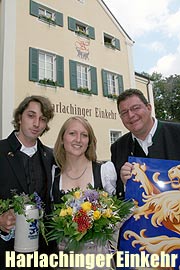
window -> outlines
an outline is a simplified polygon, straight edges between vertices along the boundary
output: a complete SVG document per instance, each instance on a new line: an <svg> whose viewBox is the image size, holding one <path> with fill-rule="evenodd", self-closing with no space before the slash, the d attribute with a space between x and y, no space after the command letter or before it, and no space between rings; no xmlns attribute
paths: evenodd
<svg viewBox="0 0 180 270"><path fill-rule="evenodd" d="M108 89L108 93L113 95L117 95L118 93L118 84L117 77L116 75L111 73L107 73L107 77Z"/></svg>
<svg viewBox="0 0 180 270"><path fill-rule="evenodd" d="M30 1L30 14L38 18L42 21L52 24L60 26L63 26L63 14L47 7L43 5L38 3L31 0Z"/></svg>
<svg viewBox="0 0 180 270"><path fill-rule="evenodd" d="M77 20L73 18L69 17L68 18L68 29L79 34L87 36L92 39L95 39L95 31L93 27Z"/></svg>
<svg viewBox="0 0 180 270"><path fill-rule="evenodd" d="M122 75L111 72L104 70L102 70L102 75L103 91L103 95L110 98L116 99L119 94L124 91L123 80L123 79Z"/></svg>
<svg viewBox="0 0 180 270"><path fill-rule="evenodd" d="M90 83L91 85L90 78L90 68L87 66L79 64L77 64L77 84L78 88L86 88L90 89L91 88Z"/></svg>
<svg viewBox="0 0 180 270"><path fill-rule="evenodd" d="M41 7L39 7L39 18L42 20L44 20L50 23L55 23L55 13L52 12L45 9Z"/></svg>
<svg viewBox="0 0 180 270"><path fill-rule="evenodd" d="M108 47L120 50L120 43L119 39L116 38L112 36L105 33L104 34L104 45Z"/></svg>
<svg viewBox="0 0 180 270"><path fill-rule="evenodd" d="M55 68L55 56L44 52L39 52L39 80L41 80L45 78L50 79L48 80L56 81Z"/></svg>
<svg viewBox="0 0 180 270"><path fill-rule="evenodd" d="M34 48L30 48L29 63L30 68L29 71L29 80L31 81L40 82L41 84L45 84L54 86L58 85L59 86L64 86L64 58L61 56L53 54L40 50Z"/></svg>
<svg viewBox="0 0 180 270"><path fill-rule="evenodd" d="M113 144L116 140L122 136L122 132L120 131L112 131L111 129L110 134L110 143Z"/></svg>
<svg viewBox="0 0 180 270"><path fill-rule="evenodd" d="M95 67L87 65L71 60L69 61L70 71L70 89L73 90L77 91L87 93L89 92L95 95L99 94L98 93L97 86L97 72Z"/></svg>
<svg viewBox="0 0 180 270"><path fill-rule="evenodd" d="M86 27L86 26L78 24L76 24L76 31L74 32L81 34L83 34L88 36L89 35L87 30L89 29Z"/></svg>

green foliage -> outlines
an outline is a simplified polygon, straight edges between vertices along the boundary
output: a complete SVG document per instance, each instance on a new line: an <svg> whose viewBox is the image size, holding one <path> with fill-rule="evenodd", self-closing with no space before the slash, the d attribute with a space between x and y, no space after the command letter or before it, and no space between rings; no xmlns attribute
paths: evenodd
<svg viewBox="0 0 180 270"><path fill-rule="evenodd" d="M45 85L57 86L57 82L50 79L43 78L45 79L41 79L40 78L39 83Z"/></svg>
<svg viewBox="0 0 180 270"><path fill-rule="evenodd" d="M155 72L151 75L148 74L144 72L141 74L149 77L152 82L153 80L153 88L154 100L156 117L159 119L163 120L174 121L180 121L180 75L175 74L165 78L160 74Z"/></svg>
<svg viewBox="0 0 180 270"><path fill-rule="evenodd" d="M44 205L41 199L35 191L34 193L29 195L24 193L21 193L19 196L13 189L12 191L12 198L3 200L4 199L0 199L0 215L1 215L11 209L13 209L15 214L23 215L26 217L25 205L29 204L34 205L36 206L39 211L39 228L46 242L45 229L44 223L43 221ZM26 219L27 222L31 222L34 220L32 219Z"/></svg>
<svg viewBox="0 0 180 270"><path fill-rule="evenodd" d="M77 87L77 92L84 94L91 95L92 95L92 91L87 88L79 87L78 89Z"/></svg>

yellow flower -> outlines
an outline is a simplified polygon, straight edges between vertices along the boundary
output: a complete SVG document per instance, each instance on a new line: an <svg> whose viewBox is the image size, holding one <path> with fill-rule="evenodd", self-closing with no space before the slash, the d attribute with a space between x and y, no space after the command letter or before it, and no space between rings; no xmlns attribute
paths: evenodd
<svg viewBox="0 0 180 270"><path fill-rule="evenodd" d="M74 197L77 199L79 199L81 195L81 192L79 191L75 191L74 193Z"/></svg>
<svg viewBox="0 0 180 270"><path fill-rule="evenodd" d="M70 207L68 207L66 211L67 213L67 215L72 215L73 211L74 210Z"/></svg>
<svg viewBox="0 0 180 270"><path fill-rule="evenodd" d="M101 193L103 197L108 197L108 193L104 191Z"/></svg>
<svg viewBox="0 0 180 270"><path fill-rule="evenodd" d="M65 209L61 209L59 216L66 216L67 214L67 210Z"/></svg>
<svg viewBox="0 0 180 270"><path fill-rule="evenodd" d="M96 220L100 219L101 215L101 214L99 210L96 210L96 212L95 210L93 214L94 220Z"/></svg>
<svg viewBox="0 0 180 270"><path fill-rule="evenodd" d="M87 202L82 203L81 206L84 211L90 211L91 209L92 204L91 203L87 201Z"/></svg>
<svg viewBox="0 0 180 270"><path fill-rule="evenodd" d="M105 212L103 214L104 217L110 218L112 215L112 210L109 208L107 208Z"/></svg>

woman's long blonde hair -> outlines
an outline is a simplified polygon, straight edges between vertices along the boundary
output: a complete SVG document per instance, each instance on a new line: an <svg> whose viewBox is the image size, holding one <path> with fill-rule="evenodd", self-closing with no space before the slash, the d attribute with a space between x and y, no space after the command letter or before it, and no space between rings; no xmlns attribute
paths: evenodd
<svg viewBox="0 0 180 270"><path fill-rule="evenodd" d="M95 136L94 132L89 122L84 118L80 116L75 116L71 117L65 121L60 130L54 147L54 154L55 160L57 164L61 169L61 171L63 171L66 161L66 153L64 148L63 139L64 134L67 129L73 120L74 121L79 121L84 127L87 131L88 133L89 141L87 149L85 153L86 158L91 161L96 161L97 158L96 153L96 148L97 140Z"/></svg>

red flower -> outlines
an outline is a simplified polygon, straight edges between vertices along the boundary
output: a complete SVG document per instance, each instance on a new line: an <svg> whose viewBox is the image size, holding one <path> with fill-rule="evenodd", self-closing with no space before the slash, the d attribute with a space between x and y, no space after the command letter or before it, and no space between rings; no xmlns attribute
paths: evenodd
<svg viewBox="0 0 180 270"><path fill-rule="evenodd" d="M91 227L90 218L87 214L86 211L85 211L81 209L74 218L74 220L78 225L78 231L80 232L84 232L86 231Z"/></svg>

